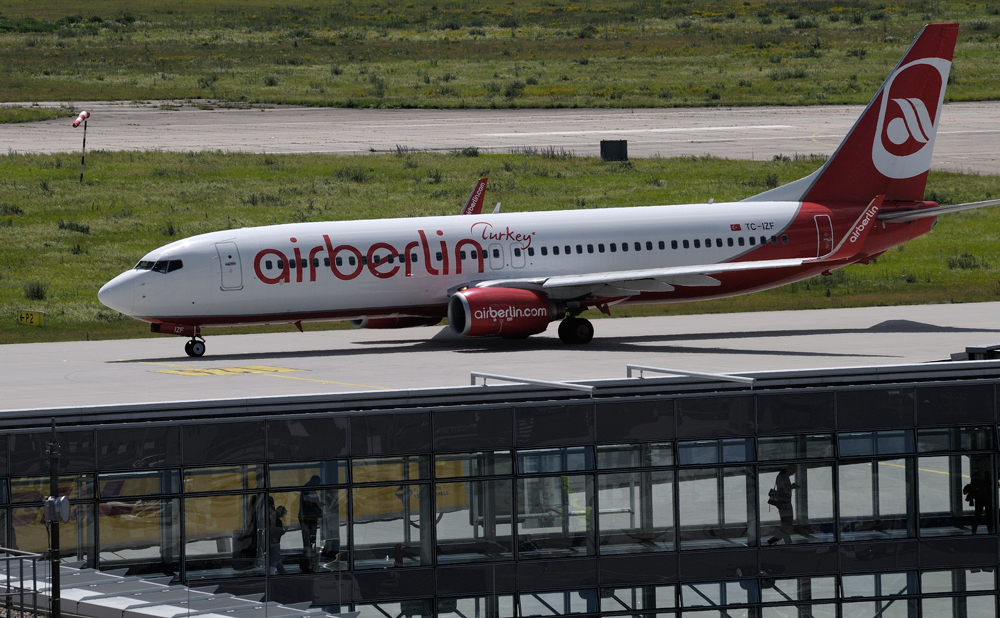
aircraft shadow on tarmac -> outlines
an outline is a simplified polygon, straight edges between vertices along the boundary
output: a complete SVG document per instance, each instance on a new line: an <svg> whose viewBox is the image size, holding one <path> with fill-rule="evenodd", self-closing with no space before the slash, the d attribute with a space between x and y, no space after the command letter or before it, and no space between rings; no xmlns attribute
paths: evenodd
<svg viewBox="0 0 1000 618"><path fill-rule="evenodd" d="M212 355L199 358L172 357L133 359L108 361L112 363L243 361L275 359L354 357L390 354L442 351L470 354L556 350L570 354L576 351L646 353L745 355L851 358L896 358L897 356L885 354L857 354L814 351L770 349L746 349L722 347L670 345L671 342L844 335L874 333L994 333L1000 330L950 327L945 327L904 320L890 320L865 328L776 330L675 334L650 334L646 335L596 338L586 346L569 346L552 337L540 337L528 339L470 339L456 336L445 327L430 339L420 338L356 342L363 348Z"/></svg>

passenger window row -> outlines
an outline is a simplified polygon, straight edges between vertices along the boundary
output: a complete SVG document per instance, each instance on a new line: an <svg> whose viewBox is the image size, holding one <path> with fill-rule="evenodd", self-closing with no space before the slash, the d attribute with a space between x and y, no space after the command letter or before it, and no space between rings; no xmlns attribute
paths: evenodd
<svg viewBox="0 0 1000 618"><path fill-rule="evenodd" d="M752 246L763 245L769 242L774 245L778 245L779 237L773 235L769 238L763 235L758 237L754 236L746 237L729 237L724 240L718 237L714 239L714 246L720 248L725 245L731 247L738 246L742 247L747 245ZM682 247L686 249L692 248L709 248L713 246L713 238L682 240L670 240L670 247L675 250ZM574 246L570 245L559 246L554 244L551 248L551 254L557 256L561 254L571 256L574 252ZM609 243L607 250L614 254L620 249L623 252L630 252L630 242ZM632 250L638 252L644 249L651 252L654 248L653 241L635 242L631 243ZM606 248L604 243L597 243L596 247L597 253L605 253ZM584 254L584 245L578 243L575 247L575 254ZM592 255L595 251L595 244L586 244L586 252ZM548 256L550 248L542 245L540 252L542 256ZM782 234L779 241L784 245L788 245L788 235ZM666 241L658 241L657 245L659 250L666 250ZM528 256L535 256L535 249L530 246L527 250Z"/></svg>
<svg viewBox="0 0 1000 618"><path fill-rule="evenodd" d="M374 255L371 262L376 265L383 263L393 264L395 263L404 264L406 261L406 254L399 254L398 256L394 255L382 256ZM357 266L357 260L352 254L345 259L339 256L334 260L338 267L342 266L346 263L350 266ZM271 270L275 267L275 263L271 260L264 260L264 266L265 270ZM288 268L293 269L297 268L297 261L291 258L288 262ZM276 268L283 270L286 263L282 260L276 260ZM312 258L312 268L319 268L320 262L319 258ZM410 256L410 263L418 263L418 254L412 253ZM330 261L329 257L325 257L322 261L324 267L330 267ZM368 261L366 256L361 256L360 261L362 265L367 265ZM302 259L302 268L308 267L308 260ZM438 253L438 261L441 261L440 253Z"/></svg>

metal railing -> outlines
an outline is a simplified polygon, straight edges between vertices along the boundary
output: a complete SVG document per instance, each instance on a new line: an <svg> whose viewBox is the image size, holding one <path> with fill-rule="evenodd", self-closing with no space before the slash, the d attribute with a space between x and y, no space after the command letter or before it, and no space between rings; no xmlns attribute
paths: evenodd
<svg viewBox="0 0 1000 618"><path fill-rule="evenodd" d="M2 580L4 587L0 594L3 598L3 606L6 611L6 618L13 618L30 616L37 618L39 614L38 597L38 561L43 558L40 554L6 548L0 548L0 560L5 576Z"/></svg>
<svg viewBox="0 0 1000 618"><path fill-rule="evenodd" d="M643 372L647 372L690 377L694 377L743 383L753 385L755 381L755 378L727 374L698 372L683 370L662 368L631 364L627 364L627 378L633 378L633 371L639 371L639 379L643 378Z"/></svg>
<svg viewBox="0 0 1000 618"><path fill-rule="evenodd" d="M554 387L587 392L592 396L597 387L589 385L585 385L567 382L549 381L507 376L471 371L471 385L475 386L477 378L483 378L483 386L486 386L486 380L491 379L508 382Z"/></svg>

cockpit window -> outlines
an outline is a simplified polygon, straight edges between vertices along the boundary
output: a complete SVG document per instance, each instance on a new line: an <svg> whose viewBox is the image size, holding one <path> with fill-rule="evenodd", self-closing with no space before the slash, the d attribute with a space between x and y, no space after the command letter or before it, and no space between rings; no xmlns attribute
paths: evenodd
<svg viewBox="0 0 1000 618"><path fill-rule="evenodd" d="M138 270L149 270L153 268L154 262L146 260L140 260L133 269Z"/></svg>
<svg viewBox="0 0 1000 618"><path fill-rule="evenodd" d="M180 269L184 266L181 260L159 260L152 264L152 266L148 269L161 273L166 273L175 271Z"/></svg>

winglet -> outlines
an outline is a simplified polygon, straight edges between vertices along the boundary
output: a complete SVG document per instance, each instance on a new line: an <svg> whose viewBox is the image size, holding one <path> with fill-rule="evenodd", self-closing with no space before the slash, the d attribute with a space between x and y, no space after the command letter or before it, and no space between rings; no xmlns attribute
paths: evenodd
<svg viewBox="0 0 1000 618"><path fill-rule="evenodd" d="M871 229L878 223L877 216L882 206L885 195L881 194L873 199L851 227L837 246L828 255L820 257L817 261L840 261L850 259L860 252Z"/></svg>
<svg viewBox="0 0 1000 618"><path fill-rule="evenodd" d="M480 214L483 207L485 190L488 178L480 178L475 185L469 197L467 202L459 214L464 215L476 215Z"/></svg>

